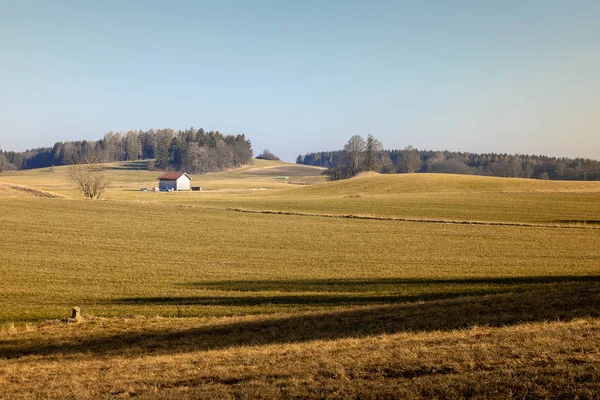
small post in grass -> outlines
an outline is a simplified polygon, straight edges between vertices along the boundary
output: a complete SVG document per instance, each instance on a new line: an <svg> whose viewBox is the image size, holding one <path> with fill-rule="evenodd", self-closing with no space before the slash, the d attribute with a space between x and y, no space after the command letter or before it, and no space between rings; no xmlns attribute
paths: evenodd
<svg viewBox="0 0 600 400"><path fill-rule="evenodd" d="M79 321L81 318L81 312L80 307L73 307L72 312L72 314L71 318L76 321Z"/></svg>

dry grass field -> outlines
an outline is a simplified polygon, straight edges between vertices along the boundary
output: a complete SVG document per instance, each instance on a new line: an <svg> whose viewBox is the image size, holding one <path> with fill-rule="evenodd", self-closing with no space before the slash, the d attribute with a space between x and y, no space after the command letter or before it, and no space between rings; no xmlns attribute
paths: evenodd
<svg viewBox="0 0 600 400"><path fill-rule="evenodd" d="M237 170L192 177L203 192L173 193L139 192L140 187L154 187L159 172L146 171L144 162L107 165L112 181L104 200L84 201L69 185L65 168L0 173L0 398L351 398L597 398L600 388L600 182L557 182L446 175L368 175L341 182L323 182L318 169L258 160L255 165ZM80 306L85 320L75 323L65 322L72 306ZM270 181L269 175L290 175L290 183Z"/></svg>

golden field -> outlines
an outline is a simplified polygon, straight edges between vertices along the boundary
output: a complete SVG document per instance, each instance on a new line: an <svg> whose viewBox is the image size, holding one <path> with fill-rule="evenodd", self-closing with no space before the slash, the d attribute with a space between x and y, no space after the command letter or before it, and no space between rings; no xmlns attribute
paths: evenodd
<svg viewBox="0 0 600 400"><path fill-rule="evenodd" d="M0 173L0 398L96 398L100 397L189 398L357 397L520 398L573 397L596 398L600 385L600 182L565 182L423 174L385 176L369 174L341 182L324 182L319 169L258 160L255 165L221 173L193 176L193 186L202 186L202 192L172 193L140 192L140 187L154 188L159 172L146 171L144 162L107 165L112 184L101 201L84 200L70 187L65 168ZM73 306L81 306L84 322L62 322ZM270 181L269 175L289 175L289 183Z"/></svg>

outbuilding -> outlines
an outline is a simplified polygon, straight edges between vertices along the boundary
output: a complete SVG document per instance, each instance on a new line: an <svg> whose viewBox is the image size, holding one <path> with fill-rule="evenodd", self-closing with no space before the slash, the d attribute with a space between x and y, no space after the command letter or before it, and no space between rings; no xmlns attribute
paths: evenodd
<svg viewBox="0 0 600 400"><path fill-rule="evenodd" d="M159 187L161 190L168 189L166 190L182 191L186 191L191 189L191 178L188 174L181 172L169 172L164 174L158 178L159 182Z"/></svg>

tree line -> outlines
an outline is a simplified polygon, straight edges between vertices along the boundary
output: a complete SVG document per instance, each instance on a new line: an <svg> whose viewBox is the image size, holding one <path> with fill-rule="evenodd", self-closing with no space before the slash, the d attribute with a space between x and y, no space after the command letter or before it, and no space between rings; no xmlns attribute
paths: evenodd
<svg viewBox="0 0 600 400"><path fill-rule="evenodd" d="M410 146L400 150L384 150L382 144L370 134L366 140L358 135L354 135L346 144L343 150L316 152L299 155L296 161L299 164L325 167L329 179L333 180L349 178L363 171L374 171L382 173L405 173L420 172L479 175L560 180L600 180L600 161L581 158L562 158L533 155L486 153L479 153L419 150Z"/></svg>
<svg viewBox="0 0 600 400"><path fill-rule="evenodd" d="M145 131L109 132L99 141L76 141L58 142L51 147L33 149L22 152L0 152L0 170L41 168L54 166L71 165L93 162L110 162L144 160L151 160L149 168L171 169L193 173L202 173L236 167L252 162L253 153L250 141L243 135L225 135L217 131L207 131L191 128L184 130L162 129Z"/></svg>

